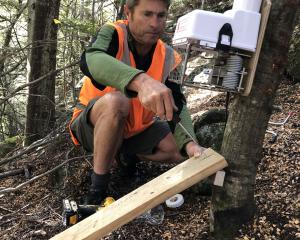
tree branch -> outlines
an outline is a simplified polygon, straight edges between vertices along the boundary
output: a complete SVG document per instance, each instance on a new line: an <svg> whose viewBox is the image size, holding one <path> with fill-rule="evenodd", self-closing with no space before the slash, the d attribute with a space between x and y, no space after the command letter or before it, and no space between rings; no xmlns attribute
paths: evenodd
<svg viewBox="0 0 300 240"><path fill-rule="evenodd" d="M0 106L12 97L18 92L28 86L35 84L52 75L56 75L57 73L66 69L73 66L77 65L79 62L80 61L76 61L62 68L58 69L57 69L46 74L45 75L38 78L28 83L22 85L15 89L14 91L4 98L3 97L0 101Z"/></svg>
<svg viewBox="0 0 300 240"><path fill-rule="evenodd" d="M20 66L26 59L26 57L24 57L12 67L5 72L1 73L0 76L1 77L2 77L10 73Z"/></svg>
<svg viewBox="0 0 300 240"><path fill-rule="evenodd" d="M56 133L56 131L53 131L50 133L45 137L44 138L37 141L36 141L29 146L24 150L13 156L6 158L0 159L0 166L13 160L21 156L26 153L30 152L33 149L42 146L55 140L58 136L58 135L54 133ZM66 124L62 125L65 126L65 125Z"/></svg>

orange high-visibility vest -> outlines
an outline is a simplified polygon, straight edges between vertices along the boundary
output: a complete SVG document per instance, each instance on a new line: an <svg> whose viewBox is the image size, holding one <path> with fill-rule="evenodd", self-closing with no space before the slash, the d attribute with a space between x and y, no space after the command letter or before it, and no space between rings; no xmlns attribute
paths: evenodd
<svg viewBox="0 0 300 240"><path fill-rule="evenodd" d="M180 55L165 43L158 39L153 55L151 65L146 73L154 79L163 82L165 81L171 71L174 70L181 60ZM141 132L151 125L153 122L154 113L144 108L137 97L130 99L130 111L125 126L124 137L128 138ZM121 20L114 23L108 23L111 25L117 30L119 42L118 51L116 57L119 60L132 67L136 67L133 55L130 51L128 46L126 25L128 24L128 20ZM91 99L102 96L109 92L117 91L116 89L109 86L102 90L100 90L94 86L90 78L85 76L79 96L79 106L86 106ZM82 107L75 107L72 119L70 123L83 111ZM73 142L77 145L80 144L71 131L70 131Z"/></svg>

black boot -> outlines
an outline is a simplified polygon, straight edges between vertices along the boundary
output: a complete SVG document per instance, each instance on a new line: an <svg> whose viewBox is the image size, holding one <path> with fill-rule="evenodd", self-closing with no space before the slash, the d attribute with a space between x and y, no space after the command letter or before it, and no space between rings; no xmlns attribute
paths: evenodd
<svg viewBox="0 0 300 240"><path fill-rule="evenodd" d="M103 200L107 197L107 189L110 179L110 173L105 174L101 175L97 174L94 172L93 171L91 178L91 182L92 182L88 193L85 199L84 200L84 204L87 205L100 205Z"/></svg>
<svg viewBox="0 0 300 240"><path fill-rule="evenodd" d="M136 155L131 155L122 153L121 152L117 158L116 157L119 170L121 176L128 177L133 177L136 175L137 171L137 164L140 160L139 159Z"/></svg>
<svg viewBox="0 0 300 240"><path fill-rule="evenodd" d="M99 205L100 207L101 202L105 199L106 195L106 191L98 191L94 189L90 188L89 191L84 200L84 205Z"/></svg>

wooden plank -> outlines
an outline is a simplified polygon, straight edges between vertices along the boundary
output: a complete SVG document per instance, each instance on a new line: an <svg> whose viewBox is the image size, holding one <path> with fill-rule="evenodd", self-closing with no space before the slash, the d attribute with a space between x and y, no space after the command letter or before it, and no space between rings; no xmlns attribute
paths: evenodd
<svg viewBox="0 0 300 240"><path fill-rule="evenodd" d="M134 219L148 210L163 202L168 198L182 191L203 179L204 179L227 166L227 162L223 159L225 158L211 149L207 149L201 157L193 157L178 165L161 175L121 198L107 207L80 222L61 233L53 237L52 240L99 239L104 236L123 225Z"/></svg>
<svg viewBox="0 0 300 240"><path fill-rule="evenodd" d="M247 68L249 73L246 80L245 89L243 93L241 94L244 96L248 96L250 93L254 79L259 58L263 41L266 28L269 15L271 7L271 1L269 0L263 0L261 14L261 21L260 28L257 45L255 53L253 55L250 60Z"/></svg>

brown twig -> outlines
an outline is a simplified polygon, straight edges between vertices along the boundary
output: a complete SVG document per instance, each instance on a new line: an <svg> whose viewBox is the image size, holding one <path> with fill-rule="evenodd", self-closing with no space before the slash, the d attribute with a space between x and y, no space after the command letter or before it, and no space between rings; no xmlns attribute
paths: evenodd
<svg viewBox="0 0 300 240"><path fill-rule="evenodd" d="M58 165L52 169L43 173L39 175L34 177L31 179L23 183L18 185L19 186L7 188L0 190L0 194L8 193L13 192L14 192L31 183L36 180L49 174L55 171L67 163L73 160L81 159L82 158L86 156L78 156L80 157L76 157L65 160L64 162ZM58 157L62 156L62 154L61 153ZM72 151L74 149L73 147Z"/></svg>
<svg viewBox="0 0 300 240"><path fill-rule="evenodd" d="M26 57L23 57L22 59L9 69L7 71L0 74L0 77L2 77L10 73L19 67L26 59Z"/></svg>
<svg viewBox="0 0 300 240"><path fill-rule="evenodd" d="M27 204L21 208L15 211L12 211L12 212L1 217L1 219L9 217L16 214L17 213L25 209L31 205L33 204L31 203L29 203Z"/></svg>
<svg viewBox="0 0 300 240"><path fill-rule="evenodd" d="M3 216L1 216L0 220L5 219L3 218L7 218L11 216L14 216L18 213L25 209L34 204L35 203L31 202L22 207L14 211L11 211L10 209L10 213ZM50 194L49 194L45 196L41 199L40 198L40 202L45 199L49 197Z"/></svg>
<svg viewBox="0 0 300 240"><path fill-rule="evenodd" d="M21 156L26 153L27 153L33 149L44 145L53 141L56 138L51 138L47 141L44 140L50 135L47 135L46 138L39 140L35 142L29 146L23 151L22 151L19 153L13 156L6 158L0 160L0 165L2 165L11 161Z"/></svg>
<svg viewBox="0 0 300 240"><path fill-rule="evenodd" d="M8 209L1 206L0 205L0 209L1 209L8 212L12 213L13 211Z"/></svg>
<svg viewBox="0 0 300 240"><path fill-rule="evenodd" d="M27 166L26 164L23 168L19 168L10 170L9 171L1 172L0 175L0 179L6 178L7 177L16 175L20 174L24 174L25 175L27 170L28 171L29 171L31 167L32 166Z"/></svg>

